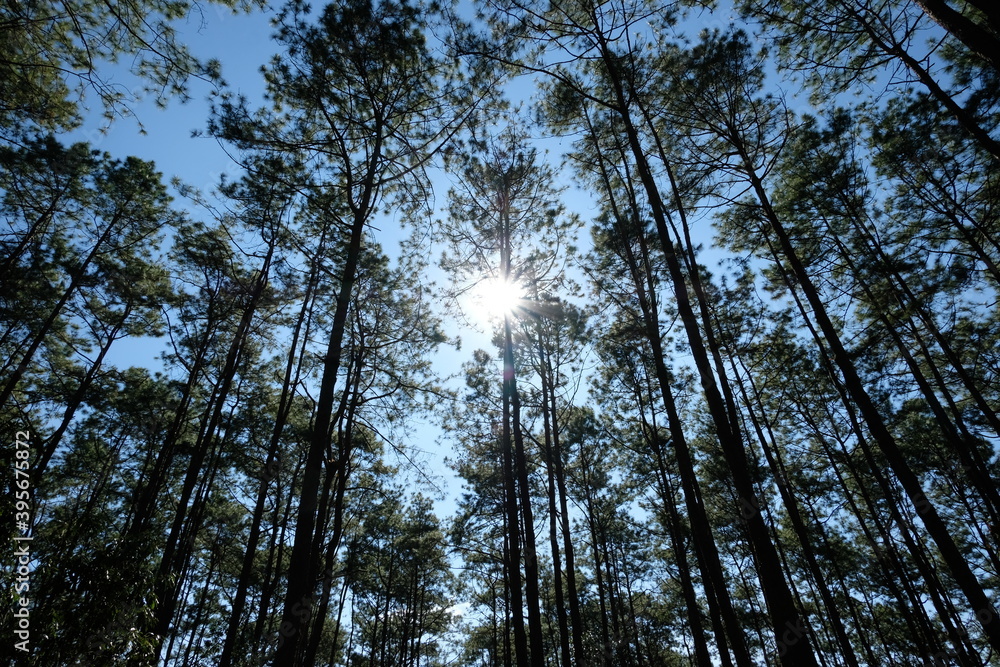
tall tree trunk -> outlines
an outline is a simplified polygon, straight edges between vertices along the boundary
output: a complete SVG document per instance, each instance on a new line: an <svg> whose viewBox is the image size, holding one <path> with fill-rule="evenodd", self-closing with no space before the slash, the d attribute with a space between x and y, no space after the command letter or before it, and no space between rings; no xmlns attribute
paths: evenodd
<svg viewBox="0 0 1000 667"><path fill-rule="evenodd" d="M604 35L597 32L601 54L640 181L648 199L672 283L677 310L684 327L710 414L729 469L739 504L737 511L744 520L759 566L757 574L766 600L779 659L782 665L801 667L818 667L809 637L808 625L803 615L796 609L791 591L781 572L781 564L760 510L760 502L755 493L749 473L750 467L739 426L731 423L725 403L717 385L688 294L688 289L670 234L666 218L666 207L661 197L636 128L629 113L629 104L623 77Z"/></svg>
<svg viewBox="0 0 1000 667"><path fill-rule="evenodd" d="M222 422L223 414L261 297L268 282L271 262L275 248L273 243L269 248L254 284L251 294L229 348L224 366L221 372L212 410L207 426L199 436L191 457L159 568L159 594L153 629L160 641L154 652L159 657L163 639L167 635L177 600L176 594L180 589L180 575L181 565L175 558L175 554L180 548L180 538L185 526L190 499L197 483L205 475L204 462L221 445L217 441L216 432ZM188 526L187 530L193 536L197 531L197 526Z"/></svg>
<svg viewBox="0 0 1000 667"><path fill-rule="evenodd" d="M840 649L839 654L850 667L860 667L853 649L837 604L828 586L813 545L813 539L806 525L797 499L794 495L789 480L777 443L769 421L761 409L760 417L752 407L762 405L761 398L752 378L748 376L747 383L754 394L753 402L735 366L736 362L731 356L730 361L733 368L733 376L736 380L763 453L774 478L791 522L798 539L801 550L820 595Z"/></svg>
<svg viewBox="0 0 1000 667"><path fill-rule="evenodd" d="M704 577L704 586L722 661L727 667L729 663L728 647L731 643L738 667L753 667L741 625L738 621L727 590L725 576L701 494L691 452L687 443L671 389L659 328L655 298L656 294L642 231L637 235L643 254L643 268L639 269L639 264L630 245L632 237L614 196L605 162L598 151L598 166L612 212L617 237L629 268L641 309L641 320L650 349L658 386L666 414L691 526L696 557ZM594 137L595 129L587 116L589 134ZM722 619L724 630L716 620ZM633 209L637 209L636 203L632 202ZM595 138L594 147L599 150Z"/></svg>
<svg viewBox="0 0 1000 667"><path fill-rule="evenodd" d="M352 207L353 219L349 232L346 257L341 277L329 341L324 361L318 401L302 483L282 621L280 629L274 667L296 667L300 658L301 643L313 611L316 576L310 551L314 538L319 489L325 455L329 442L337 381L349 308L351 304L363 237L375 192L376 178L375 168L381 152L381 127L376 129L376 139L365 180L363 181L360 202Z"/></svg>
<svg viewBox="0 0 1000 667"><path fill-rule="evenodd" d="M550 386L550 378L540 332L539 333L538 349L539 361L538 371L541 385L542 410L547 481L549 520L549 537L553 571L553 583L555 607L559 637L560 651L557 664L568 667L572 664L570 649L569 628L564 599L562 563L559 545L557 498L555 475L555 448L553 442L553 430L551 409L555 402L549 400Z"/></svg>
<svg viewBox="0 0 1000 667"><path fill-rule="evenodd" d="M307 319L311 319L314 302L313 296L319 276L319 265L317 261L312 267L300 311L292 331L279 400L266 455L265 462L257 492L246 548L236 590L231 608L223 650L219 659L219 667L230 667L247 598L250 580L254 567L270 482L275 480L280 469L279 446L283 432L292 408L294 388L299 382L305 350L297 354L300 339ZM320 253L325 246L325 232L320 239L318 249Z"/></svg>
<svg viewBox="0 0 1000 667"><path fill-rule="evenodd" d="M527 466L527 459L521 430L520 407L520 398L516 382L516 373L514 365L512 334L508 316L505 320L504 371L504 391L510 401L511 432L513 443L514 472L516 476L520 514L523 522L522 531L525 586L525 599L528 617L529 664L538 667L543 667L545 660L542 637L538 572L538 563L534 532L534 526Z"/></svg>
<svg viewBox="0 0 1000 667"><path fill-rule="evenodd" d="M566 596L569 600L570 625L572 636L573 654L567 652L565 660L578 667L585 667L586 663L583 647L583 626L576 580L574 550L568 508L568 497L562 452L560 444L560 422L555 388L556 374L552 364L551 356L545 352L540 337L539 344L540 374L542 378L543 401L545 405L546 425L547 432L551 432L551 443L549 451L549 462L552 469L552 476L558 497L558 509L554 507L555 497L549 509L558 520L565 560ZM558 550L558 540L553 536L553 559ZM561 583L557 577L557 591L561 591ZM565 620L560 617L560 633ZM553 491L550 487L550 496Z"/></svg>
<svg viewBox="0 0 1000 667"><path fill-rule="evenodd" d="M774 210L745 148L734 133L730 138L742 161L748 178L784 257L804 294L842 375L846 390L861 413L872 436L878 444L883 454L948 565L994 649L1000 651L1000 617L933 504L922 489L919 479L910 467L884 422L877 408L865 389L860 377L836 330L816 289L797 255L789 237Z"/></svg>

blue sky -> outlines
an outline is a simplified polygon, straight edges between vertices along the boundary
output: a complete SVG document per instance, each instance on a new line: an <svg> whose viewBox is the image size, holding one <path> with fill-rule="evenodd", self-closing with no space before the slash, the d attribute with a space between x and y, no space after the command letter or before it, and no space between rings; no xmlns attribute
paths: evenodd
<svg viewBox="0 0 1000 667"><path fill-rule="evenodd" d="M188 184L207 190L217 183L222 173L236 173L236 166L213 138L191 139L191 131L205 128L208 115L207 100L212 91L212 85L193 78L190 82L191 101L185 104L172 99L166 108L159 108L148 98L132 106L136 118L119 118L109 126L98 111L89 113L82 128L67 136L67 140L87 141L95 148L106 151L117 157L132 155L154 161L167 178L178 176ZM261 13L234 15L222 7L206 4L200 13L196 11L176 24L181 39L198 58L205 59L215 58L223 62L223 76L233 88L251 98L259 97L264 89L259 69L277 51L270 39L272 30L267 16ZM129 70L127 61L101 70L109 80L127 90L134 90L142 84ZM147 134L141 135L139 120Z"/></svg>

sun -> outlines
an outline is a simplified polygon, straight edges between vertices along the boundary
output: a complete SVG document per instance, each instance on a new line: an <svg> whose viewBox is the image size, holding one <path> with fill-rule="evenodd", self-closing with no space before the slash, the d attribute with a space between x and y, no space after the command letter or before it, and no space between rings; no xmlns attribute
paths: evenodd
<svg viewBox="0 0 1000 667"><path fill-rule="evenodd" d="M473 290L473 306L481 321L498 319L511 312L520 305L524 298L524 286L516 281L506 281L501 278L488 278L481 281Z"/></svg>

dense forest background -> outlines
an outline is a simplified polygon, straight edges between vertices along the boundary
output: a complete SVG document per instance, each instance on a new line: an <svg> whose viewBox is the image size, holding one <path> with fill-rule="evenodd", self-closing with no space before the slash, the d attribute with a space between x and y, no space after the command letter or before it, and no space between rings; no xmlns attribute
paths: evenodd
<svg viewBox="0 0 1000 667"><path fill-rule="evenodd" d="M15 665L207 665L752 667L1000 666L1000 417L1000 10L992 0L743 0L720 2L482 0L453 7L396 0L337 0L322 6L229 0L197 6L185 0L6 0L0 12L0 446L4 454L2 655ZM158 171L148 155L111 154L75 138L82 128L142 127L143 100L177 109L198 85L212 90L197 130L238 164L237 172L198 188ZM259 74L260 96L226 83L227 62L194 56L181 26L199 11L206 22L230 12L269 18L274 39L251 47L274 56ZM469 323L487 331L482 349L455 346ZM447 473L428 462L439 448L447 451Z"/></svg>

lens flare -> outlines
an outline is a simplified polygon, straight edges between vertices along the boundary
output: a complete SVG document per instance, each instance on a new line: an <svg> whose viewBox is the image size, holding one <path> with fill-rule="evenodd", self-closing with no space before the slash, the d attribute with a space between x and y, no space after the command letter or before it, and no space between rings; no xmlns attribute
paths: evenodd
<svg viewBox="0 0 1000 667"><path fill-rule="evenodd" d="M516 281L507 281L497 278L482 280L475 289L474 304L482 319L498 319L509 313L513 312L520 304L524 297L524 287Z"/></svg>

